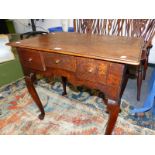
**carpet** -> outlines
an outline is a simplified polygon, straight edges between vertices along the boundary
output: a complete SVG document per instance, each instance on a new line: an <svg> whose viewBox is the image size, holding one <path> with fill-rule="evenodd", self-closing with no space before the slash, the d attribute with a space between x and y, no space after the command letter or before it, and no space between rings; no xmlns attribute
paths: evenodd
<svg viewBox="0 0 155 155"><path fill-rule="evenodd" d="M38 117L39 111L27 90L25 83L23 79L4 87L0 88L0 134L3 135L61 135L103 135L107 124L108 116L105 112L105 106L102 102L102 98L98 95L94 95L88 91L74 91L68 83L67 90L67 96L61 96L62 90L62 86L60 82L47 83L46 80L40 80L36 86L35 86L41 100L45 109L46 114L44 120L39 120ZM121 107L122 111L119 115L116 125L113 132L113 135L154 135L155 131L150 129L143 126L139 126L137 117L133 116L129 116L128 110L132 107L124 100L122 100ZM143 118L148 115L144 114Z"/></svg>

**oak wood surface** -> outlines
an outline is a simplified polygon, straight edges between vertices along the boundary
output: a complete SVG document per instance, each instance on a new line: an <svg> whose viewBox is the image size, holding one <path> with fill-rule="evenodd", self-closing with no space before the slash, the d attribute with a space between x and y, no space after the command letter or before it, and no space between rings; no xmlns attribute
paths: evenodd
<svg viewBox="0 0 155 155"><path fill-rule="evenodd" d="M73 33L69 33L60 32L56 33L52 33L28 39L22 40L19 42L15 42L9 43L7 44L16 47L32 49L50 52L60 53L69 55L78 56L97 59L104 60L106 60L114 62L118 62L126 64L138 65L140 61L142 48L143 44L143 40L139 38L128 37L116 36L105 36L85 34Z"/></svg>

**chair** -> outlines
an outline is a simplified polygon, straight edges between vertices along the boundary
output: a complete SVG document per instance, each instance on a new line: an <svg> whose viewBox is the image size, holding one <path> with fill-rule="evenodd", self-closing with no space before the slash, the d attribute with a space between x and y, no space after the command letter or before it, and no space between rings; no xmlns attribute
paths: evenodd
<svg viewBox="0 0 155 155"><path fill-rule="evenodd" d="M144 42L144 46L142 48L142 52L140 64L141 65L137 66L136 72L137 82L137 98L138 102L140 99L141 87L142 83L142 79L145 80L146 73L148 66L148 59L150 48L152 47L151 42L154 36L155 32L155 20L149 19L125 19L125 24L126 28L125 29L126 31L125 36L132 37L134 37L143 38Z"/></svg>
<svg viewBox="0 0 155 155"><path fill-rule="evenodd" d="M96 24L95 26L96 19L77 19L75 20L74 18L74 30L75 32L84 33L93 34L93 31L97 32L95 31L96 29Z"/></svg>
<svg viewBox="0 0 155 155"><path fill-rule="evenodd" d="M154 36L155 32L155 20L153 19L74 19L74 24L75 32L92 34L105 35L125 36L130 37L139 37L144 39L144 46L142 50L142 54L141 58L140 65L137 66L136 70L137 86L137 100L140 100L140 96L142 81L142 79L145 79L146 72L148 65L148 61L149 51L151 47L152 47L151 42ZM132 75L130 74L130 72L128 76Z"/></svg>
<svg viewBox="0 0 155 155"><path fill-rule="evenodd" d="M31 19L32 31L21 34L20 37L21 39L28 38L32 36L40 35L44 34L48 34L48 32L42 31L36 31L36 26L34 20L35 19Z"/></svg>
<svg viewBox="0 0 155 155"><path fill-rule="evenodd" d="M132 37L139 37L143 38L144 42L144 47L143 45L141 60L143 60L143 67L144 65L143 74L143 79L145 79L147 67L148 65L148 60L149 52L152 46L151 42L154 36L155 32L155 20L149 19L133 19L135 20L128 19L130 20L126 20L127 32L128 30L127 36Z"/></svg>

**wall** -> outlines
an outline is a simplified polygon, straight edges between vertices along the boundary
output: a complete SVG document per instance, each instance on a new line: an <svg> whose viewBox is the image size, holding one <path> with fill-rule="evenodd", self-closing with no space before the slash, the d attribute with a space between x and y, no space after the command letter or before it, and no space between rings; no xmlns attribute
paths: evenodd
<svg viewBox="0 0 155 155"><path fill-rule="evenodd" d="M62 26L62 21L64 20L60 19L45 19L42 21L43 20L36 21L36 27L39 32L39 30L44 31L48 31L48 28L60 26ZM15 28L15 29L17 33L23 33L27 32L32 31L31 26L28 25L28 23L31 23L29 19L15 19L13 20ZM72 27L73 27L73 19L68 19L69 23L69 26Z"/></svg>
<svg viewBox="0 0 155 155"><path fill-rule="evenodd" d="M149 58L149 63L154 64L155 64L155 36L152 41L153 46L150 51Z"/></svg>

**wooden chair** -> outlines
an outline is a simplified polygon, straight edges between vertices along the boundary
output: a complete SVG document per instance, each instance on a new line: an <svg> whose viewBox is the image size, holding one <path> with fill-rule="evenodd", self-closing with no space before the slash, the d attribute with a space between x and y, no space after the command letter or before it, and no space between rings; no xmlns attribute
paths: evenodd
<svg viewBox="0 0 155 155"><path fill-rule="evenodd" d="M121 19L123 20L118 19L118 23L116 31L114 34L116 34L129 37L134 37L143 38L144 42L144 45L142 49L141 61L139 66L138 66L136 70L137 84L137 100L140 100L140 95L142 82L142 78L144 80L146 75L146 71L148 67L148 58L150 49L152 46L151 42L154 36L155 32L155 20L149 19ZM120 23L122 24L120 27Z"/></svg>
<svg viewBox="0 0 155 155"><path fill-rule="evenodd" d="M84 33L94 34L103 35L114 35L118 36L137 37L142 37L144 40L144 46L142 50L142 53L140 65L136 68L137 88L137 100L140 100L140 96L142 81L142 79L145 79L146 72L148 65L148 61L149 51L151 47L152 47L151 42L154 36L155 32L155 20L153 19L76 19L75 18L74 23L75 32Z"/></svg>
<svg viewBox="0 0 155 155"><path fill-rule="evenodd" d="M145 80L146 73L148 66L148 58L150 49L152 46L152 44L151 43L155 33L155 20L149 19L127 19L125 20L126 24L126 36L133 37L139 37L143 38L144 42L144 45L142 49L141 61L139 66L137 68L137 100L140 100L140 96L142 81L142 79Z"/></svg>

